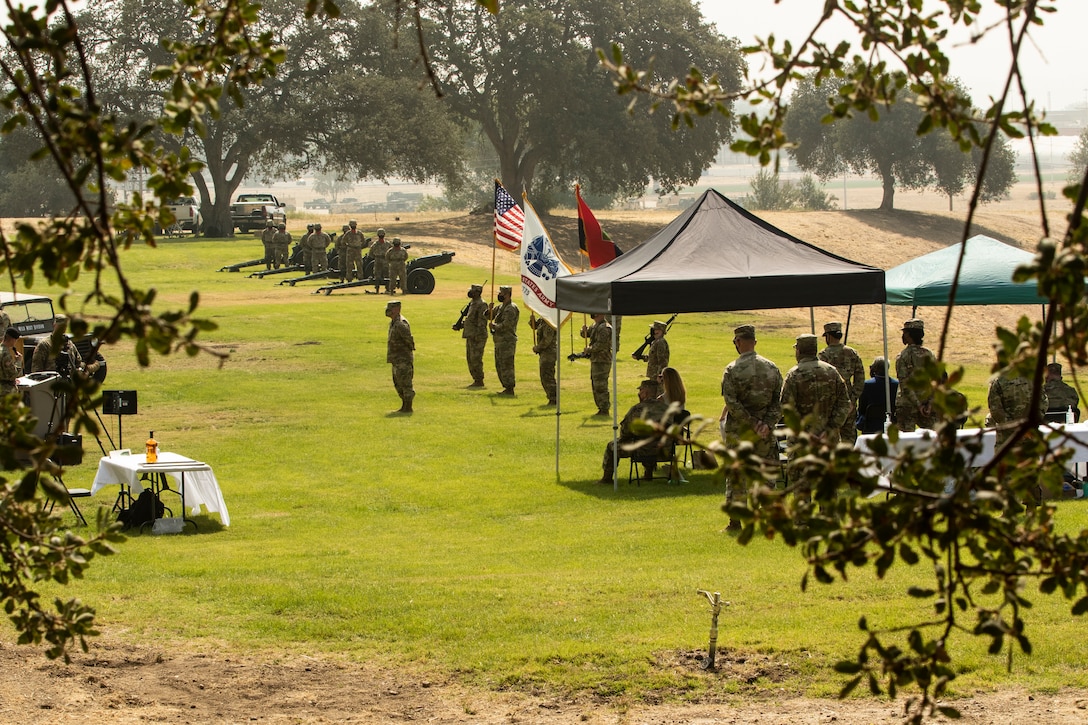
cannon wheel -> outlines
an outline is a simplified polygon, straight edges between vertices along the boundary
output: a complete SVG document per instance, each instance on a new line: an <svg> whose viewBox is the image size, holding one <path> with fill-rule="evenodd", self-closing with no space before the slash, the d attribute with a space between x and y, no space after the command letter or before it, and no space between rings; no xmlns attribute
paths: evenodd
<svg viewBox="0 0 1088 725"><path fill-rule="evenodd" d="M435 279L432 273L426 269L415 269L410 272L407 277L407 292L413 294L429 294L434 290L435 284Z"/></svg>

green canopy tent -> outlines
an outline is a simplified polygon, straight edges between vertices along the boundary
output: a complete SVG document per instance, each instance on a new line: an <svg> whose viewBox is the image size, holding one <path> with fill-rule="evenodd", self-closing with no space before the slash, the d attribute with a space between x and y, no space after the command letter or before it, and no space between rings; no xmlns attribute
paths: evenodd
<svg viewBox="0 0 1088 725"><path fill-rule="evenodd" d="M1045 304L1047 300L1039 295L1035 279L1022 283L1013 282L1012 277L1016 267L1032 262L1032 253L983 235L968 238L955 301L959 305L1010 304ZM921 256L887 271L885 277L887 304L916 307L923 306L944 306L949 303L953 280L961 248L958 243L943 249Z"/></svg>

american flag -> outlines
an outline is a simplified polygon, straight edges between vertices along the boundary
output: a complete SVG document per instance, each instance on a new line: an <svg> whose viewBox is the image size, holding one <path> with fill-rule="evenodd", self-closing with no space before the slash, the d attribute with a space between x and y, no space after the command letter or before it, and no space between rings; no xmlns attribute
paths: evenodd
<svg viewBox="0 0 1088 725"><path fill-rule="evenodd" d="M525 223L524 212L496 179L495 184L495 205L494 234L496 243L505 249L515 251L520 247Z"/></svg>

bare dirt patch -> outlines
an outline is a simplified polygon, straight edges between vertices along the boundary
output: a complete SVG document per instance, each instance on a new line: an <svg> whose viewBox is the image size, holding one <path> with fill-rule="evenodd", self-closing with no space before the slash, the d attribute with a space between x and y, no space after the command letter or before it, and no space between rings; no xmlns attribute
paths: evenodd
<svg viewBox="0 0 1088 725"><path fill-rule="evenodd" d="M773 723L782 725L899 723L903 703L868 699L835 700L798 697L786 691L757 695L739 695L711 703L631 702L622 698L567 698L545 694L491 691L467 687L453 679L413 670L296 655L250 655L219 648L212 652L195 652L183 645L150 646L126 643L108 633L95 640L88 654L77 653L70 664L47 661L38 649L0 644L0 720L11 723L65 725L106 722L111 723L328 723L332 722L535 723L562 725L569 723ZM981 694L947 703L959 708L967 725L1037 722L1053 725L1078 725L1088 719L1088 693L1072 692L1033 696L1017 690ZM723 654L717 676L735 681L742 687L753 678L775 681L790 675L773 656ZM660 655L654 666L698 672L699 652Z"/></svg>

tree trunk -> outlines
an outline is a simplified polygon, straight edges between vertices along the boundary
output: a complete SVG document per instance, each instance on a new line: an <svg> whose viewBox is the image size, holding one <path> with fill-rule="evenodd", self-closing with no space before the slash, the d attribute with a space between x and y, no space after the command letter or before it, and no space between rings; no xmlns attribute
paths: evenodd
<svg viewBox="0 0 1088 725"><path fill-rule="evenodd" d="M949 205L948 209L950 212L953 211L953 196L950 192L949 197Z"/></svg>
<svg viewBox="0 0 1088 725"><path fill-rule="evenodd" d="M894 198L894 175L889 171L885 173L882 172L883 196L879 209L883 211L888 211L893 210Z"/></svg>

